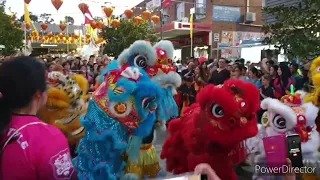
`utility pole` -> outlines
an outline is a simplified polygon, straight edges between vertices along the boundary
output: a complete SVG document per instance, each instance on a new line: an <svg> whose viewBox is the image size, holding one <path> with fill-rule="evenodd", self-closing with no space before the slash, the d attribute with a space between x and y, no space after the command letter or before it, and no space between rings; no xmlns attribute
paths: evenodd
<svg viewBox="0 0 320 180"><path fill-rule="evenodd" d="M163 38L163 7L162 2L161 0L160 9L160 35L162 41Z"/></svg>

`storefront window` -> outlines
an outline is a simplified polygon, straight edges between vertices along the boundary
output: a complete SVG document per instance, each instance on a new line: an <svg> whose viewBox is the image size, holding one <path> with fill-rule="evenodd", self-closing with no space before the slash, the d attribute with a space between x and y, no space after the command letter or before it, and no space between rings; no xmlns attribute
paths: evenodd
<svg viewBox="0 0 320 180"><path fill-rule="evenodd" d="M180 20L185 17L185 3L183 2L178 4L177 5L177 12L176 10L177 14L176 17L177 15L177 20Z"/></svg>
<svg viewBox="0 0 320 180"><path fill-rule="evenodd" d="M195 11L196 15L196 18L197 20L206 18L206 0L196 0L196 13Z"/></svg>

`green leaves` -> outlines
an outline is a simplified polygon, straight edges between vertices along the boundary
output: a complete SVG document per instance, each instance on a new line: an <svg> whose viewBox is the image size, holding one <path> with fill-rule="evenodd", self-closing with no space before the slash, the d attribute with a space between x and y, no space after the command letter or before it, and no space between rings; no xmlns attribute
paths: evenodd
<svg viewBox="0 0 320 180"><path fill-rule="evenodd" d="M16 21L15 21L14 17L12 17L6 14L4 10L4 6L0 6L0 20L1 24L0 29L0 45L4 45L5 49L0 50L0 54L6 55L10 55L14 54L17 50L23 46L23 39L24 37L23 32L21 29L21 24Z"/></svg>
<svg viewBox="0 0 320 180"><path fill-rule="evenodd" d="M279 44L281 49L282 47L288 55L293 57L295 56L304 59L312 59L320 55L320 15L319 11L320 7L320 0L302 0L302 2L293 6L289 6L287 7L283 5L275 7L270 7L263 9L265 13L267 13L271 15L277 19L277 22L273 24L265 25L263 29L266 34L270 34L270 37L265 38L265 42L269 44Z"/></svg>
<svg viewBox="0 0 320 180"><path fill-rule="evenodd" d="M150 28L150 26L149 22L143 22L142 24L138 25L132 20L121 20L120 26L117 28L109 28L107 27L103 29L101 34L102 36L106 41L107 42L104 51L105 54L116 57L125 49L129 47L131 44L137 40L150 40L152 44L153 43L158 41L159 39L155 32L153 28Z"/></svg>

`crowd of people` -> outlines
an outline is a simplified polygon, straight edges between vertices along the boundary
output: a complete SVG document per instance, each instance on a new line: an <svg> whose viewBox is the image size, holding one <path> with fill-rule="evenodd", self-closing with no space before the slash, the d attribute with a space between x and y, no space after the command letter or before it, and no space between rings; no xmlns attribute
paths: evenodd
<svg viewBox="0 0 320 180"><path fill-rule="evenodd" d="M231 62L224 58L221 58L217 60L207 59L203 57L198 59L190 58L178 71L182 78L184 83L179 89L179 93L176 97L176 100L181 110L195 102L196 95L202 88L208 84L218 85L229 79L237 79L253 83L256 87L260 89L260 98L262 100L268 97L280 99L283 96L291 92L292 86L294 87L294 91L301 90L309 91L309 88L312 87L309 80L309 71L307 66L300 67L297 63L292 62L292 63L285 62L277 64L272 58L268 59L264 59L259 63L245 63L245 59L239 59Z"/></svg>
<svg viewBox="0 0 320 180"><path fill-rule="evenodd" d="M41 106L45 104L47 96L45 72L56 71L60 71L67 75L75 73L83 75L89 81L91 90L94 90L94 86L98 84L96 80L101 71L109 64L110 60L108 57L98 56L99 57L91 56L88 60L77 57L64 59L48 57L40 61L32 57L19 57L15 58L11 61L4 62L0 67L0 115L1 119L0 123L0 129L2 140L2 148L0 152L1 156L1 174L3 179L55 179L59 177L48 178L48 174L51 174L49 166L53 166L52 157L63 157L65 161L71 161L71 156L67 141L62 133L55 128L49 127L36 117L37 112ZM208 84L218 85L231 78L251 82L260 89L261 100L268 97L279 98L287 93L293 85L296 90L310 87L307 68L301 68L295 63L290 64L284 63L277 64L272 60L263 61L258 64L245 64L244 59L240 59L230 63L226 58L221 58L217 60L208 60L204 57L197 59L191 58L177 70L182 77L183 83L179 89L176 99L181 110L195 102L196 96L199 91ZM30 136L24 137L19 134L13 134L11 129L16 129L21 130L20 123L22 119L28 124L21 127L32 126L25 129ZM67 172L70 173L70 178L75 175L73 169ZM16 140L19 142L13 144L9 143ZM18 164L23 165L24 169L16 165ZM25 153L30 154L30 156L24 156ZM43 152L41 149L47 149ZM44 62L46 66L42 66ZM41 136L45 138L37 138ZM39 143L39 140L44 142Z"/></svg>

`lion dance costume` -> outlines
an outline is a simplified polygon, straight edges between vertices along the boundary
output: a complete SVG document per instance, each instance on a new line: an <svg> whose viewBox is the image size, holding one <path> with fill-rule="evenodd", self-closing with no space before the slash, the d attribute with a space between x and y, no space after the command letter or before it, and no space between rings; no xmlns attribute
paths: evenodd
<svg viewBox="0 0 320 180"><path fill-rule="evenodd" d="M71 149L75 149L80 140L84 135L85 128L81 126L80 121L80 116L86 112L86 104L88 97L87 93L89 86L87 81L84 77L80 75L76 75L66 76L59 72L55 71L48 74L48 81L50 86L48 90L48 98L46 106L40 109L38 113L39 118L43 120L47 123L55 126L59 128L65 135L68 139Z"/></svg>
<svg viewBox="0 0 320 180"><path fill-rule="evenodd" d="M304 165L307 166L312 164L316 164L315 160L317 159L317 151L319 144L319 134L316 130L315 120L319 109L310 102L308 103L302 103L301 95L296 93L297 94L292 94L283 96L280 101L276 99L266 98L261 103L261 108L267 110L262 117L262 125L259 129L259 134L257 137L259 140L255 146L258 147L258 154L255 158L255 164L266 167L266 157L263 143L262 138L266 137L279 135L284 134L290 135L291 134L299 134L301 138L302 153L304 160ZM265 178L266 176L270 177L270 175L256 173L253 179Z"/></svg>
<svg viewBox="0 0 320 180"><path fill-rule="evenodd" d="M161 159L166 159L167 166L167 170L177 174L188 172L192 172L197 165L201 163L208 163L216 172L221 179L232 180L237 179L237 175L233 169L233 167L246 159L246 148L242 145L246 139L257 135L258 131L256 113L259 109L260 102L259 91L253 84L238 80L227 80L224 84L219 86L209 85L205 87L198 93L196 103L184 111L183 116L170 122L169 127L170 136L165 141L161 155Z"/></svg>
<svg viewBox="0 0 320 180"><path fill-rule="evenodd" d="M161 129L166 130L166 121L178 116L178 108L175 102L173 97L176 92L176 88L181 85L181 79L180 75L176 73L176 69L172 65L172 61L174 49L173 45L170 41L162 40L154 45L154 50L157 55L157 60L154 66L148 66L147 72L154 82L162 87L164 97L160 100L159 105L156 111L157 115L157 120L161 122ZM166 172L160 167L159 158L155 148L152 143L155 139L155 134L154 129L147 137L143 139L143 144L140 150L139 157L139 161L136 163L128 161L126 168L126 173L132 173L136 174L140 178L154 178L164 176L166 175ZM120 55L119 58L123 58Z"/></svg>
<svg viewBox="0 0 320 180"><path fill-rule="evenodd" d="M95 180L106 179L111 180L132 178L137 179L137 175L130 173L124 173L125 165L125 155L128 155L128 161L137 162L142 140L145 136L149 135L156 120L156 110L160 99L162 98L162 91L161 87L151 81L149 75L145 72L146 66L151 66L155 63L156 55L151 45L144 41L137 41L121 53L118 60L111 63L104 72L105 76L104 81L94 93L92 99L90 100L87 113L81 117L81 124L87 129L84 138L80 141L78 149L78 155L74 160L74 164L77 171L79 179L84 179Z"/></svg>

